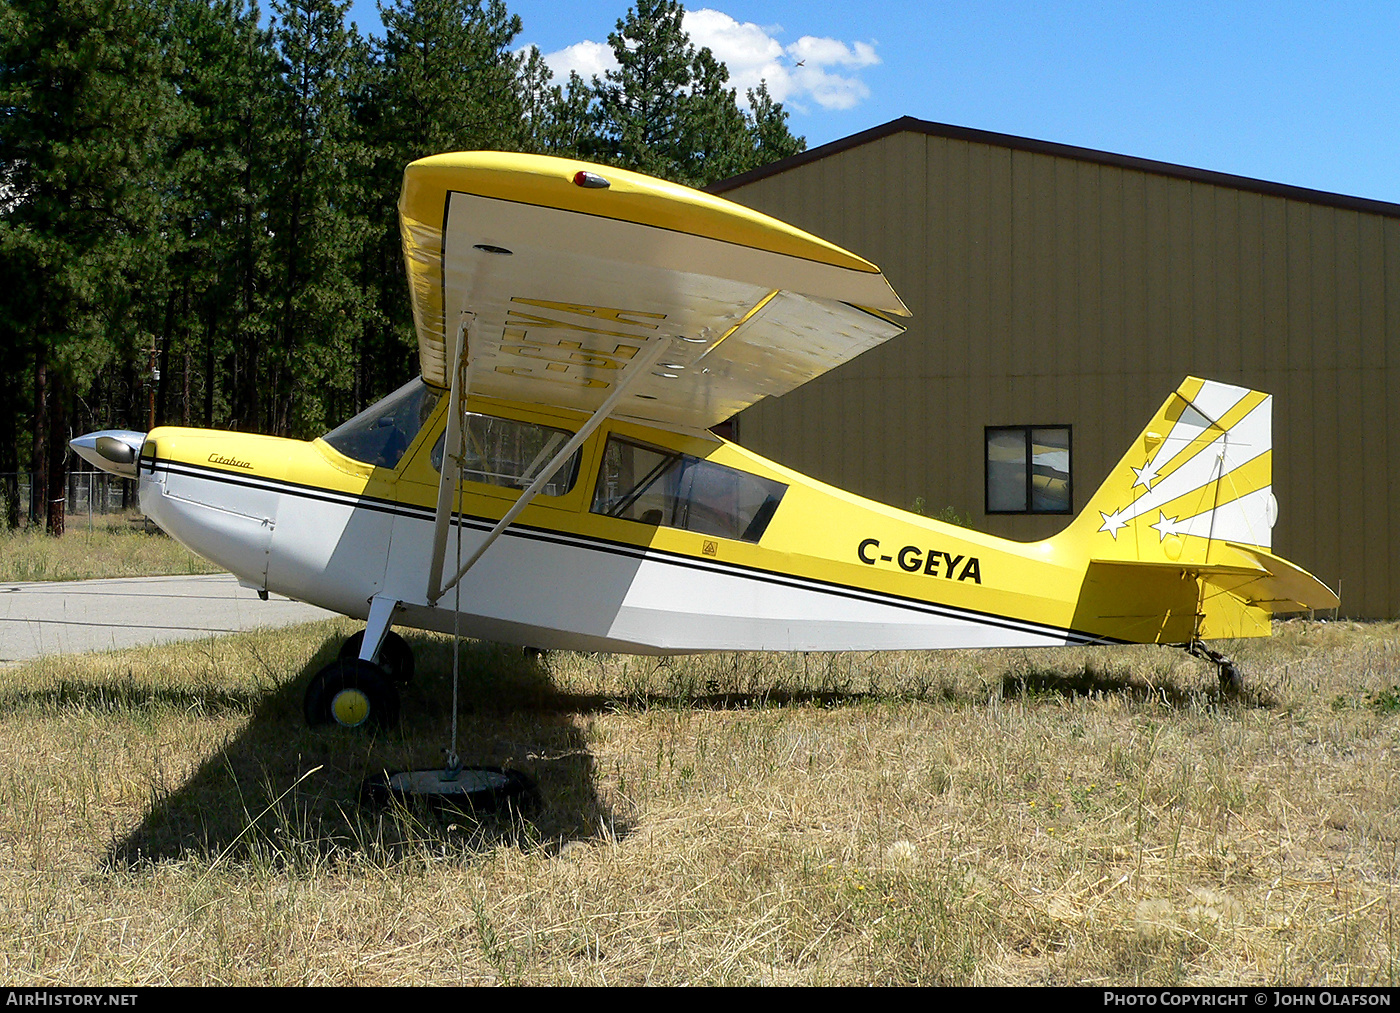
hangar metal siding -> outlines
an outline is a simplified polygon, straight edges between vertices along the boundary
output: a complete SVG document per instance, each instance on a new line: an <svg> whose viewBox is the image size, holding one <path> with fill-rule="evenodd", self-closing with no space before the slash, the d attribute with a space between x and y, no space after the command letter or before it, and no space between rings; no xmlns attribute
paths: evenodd
<svg viewBox="0 0 1400 1013"><path fill-rule="evenodd" d="M757 451L836 484L907 509L921 495L933 512L950 505L979 529L1024 540L1046 536L1064 525L1064 517L988 516L983 511L983 429L987 425L1066 424L1074 426L1073 484L1078 511L1164 396L1189 373L1275 393L1275 484L1280 509L1274 547L1340 589L1344 614L1400 618L1400 497L1389 492L1400 476L1400 324L1400 207L1052 145L900 120L860 143L835 144L717 187L730 198L829 239L878 263L914 314L909 332L782 398L757 404L741 416L740 440Z"/></svg>

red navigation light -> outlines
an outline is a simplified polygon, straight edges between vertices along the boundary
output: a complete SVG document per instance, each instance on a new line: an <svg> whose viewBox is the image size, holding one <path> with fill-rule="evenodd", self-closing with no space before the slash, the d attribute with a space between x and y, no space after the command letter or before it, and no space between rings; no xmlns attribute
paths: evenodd
<svg viewBox="0 0 1400 1013"><path fill-rule="evenodd" d="M606 188L610 187L609 181L603 177L595 173L584 170L578 170L573 177L573 181L575 185L586 188Z"/></svg>

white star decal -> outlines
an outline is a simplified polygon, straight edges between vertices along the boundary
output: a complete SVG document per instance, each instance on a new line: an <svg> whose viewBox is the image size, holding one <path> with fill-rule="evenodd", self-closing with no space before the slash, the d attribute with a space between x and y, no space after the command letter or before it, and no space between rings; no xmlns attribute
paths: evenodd
<svg viewBox="0 0 1400 1013"><path fill-rule="evenodd" d="M1140 485L1150 491L1152 483L1158 478L1158 467L1154 460L1149 460L1140 468L1132 468L1135 478L1132 489Z"/></svg>
<svg viewBox="0 0 1400 1013"><path fill-rule="evenodd" d="M1159 531L1159 542L1164 541L1167 536L1181 534L1181 529L1177 527L1178 521L1176 517L1168 518L1163 511L1159 511L1159 521L1149 526Z"/></svg>
<svg viewBox="0 0 1400 1013"><path fill-rule="evenodd" d="M1101 532L1108 531L1116 542L1117 534L1119 530L1127 525L1128 521L1121 518L1122 510L1117 510L1110 514L1106 514L1100 511L1103 522L1099 530Z"/></svg>

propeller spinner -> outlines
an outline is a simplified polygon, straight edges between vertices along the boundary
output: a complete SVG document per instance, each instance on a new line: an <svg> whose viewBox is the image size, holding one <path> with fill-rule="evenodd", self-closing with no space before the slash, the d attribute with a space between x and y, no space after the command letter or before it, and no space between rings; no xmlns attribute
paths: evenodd
<svg viewBox="0 0 1400 1013"><path fill-rule="evenodd" d="M69 446L84 460L104 471L126 478L137 478L137 464L146 433L126 430L105 430L84 435L71 440Z"/></svg>

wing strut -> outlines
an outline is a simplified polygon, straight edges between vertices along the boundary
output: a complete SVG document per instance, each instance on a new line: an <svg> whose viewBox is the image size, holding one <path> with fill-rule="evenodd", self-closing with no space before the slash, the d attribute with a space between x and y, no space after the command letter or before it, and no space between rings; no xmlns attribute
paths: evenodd
<svg viewBox="0 0 1400 1013"><path fill-rule="evenodd" d="M537 474L534 480L450 580L439 585L446 548L446 533L451 514L452 496L446 485L446 461L443 468L444 481L440 485L428 603L433 604L448 590L458 583L508 526L516 519L570 457L610 415L618 403L638 378L648 374L671 343L671 338L663 336L652 340L637 357L626 366L615 383L613 391L577 432ZM458 398L457 373L454 373L452 402L446 446L453 446L452 440L459 439L453 426L460 426L460 406L465 400ZM457 473L460 486L461 463L459 459Z"/></svg>
<svg viewBox="0 0 1400 1013"><path fill-rule="evenodd" d="M435 603L447 589L441 585L447 539L455 486L460 489L462 466L460 458L460 433L464 406L471 387L471 368L475 357L470 355L470 344L465 339L474 314L464 312L459 323L454 346L447 361L453 364L449 403L448 422L444 442L444 458L440 471L433 542L427 591L428 602ZM455 471L447 466L449 459L456 463Z"/></svg>

